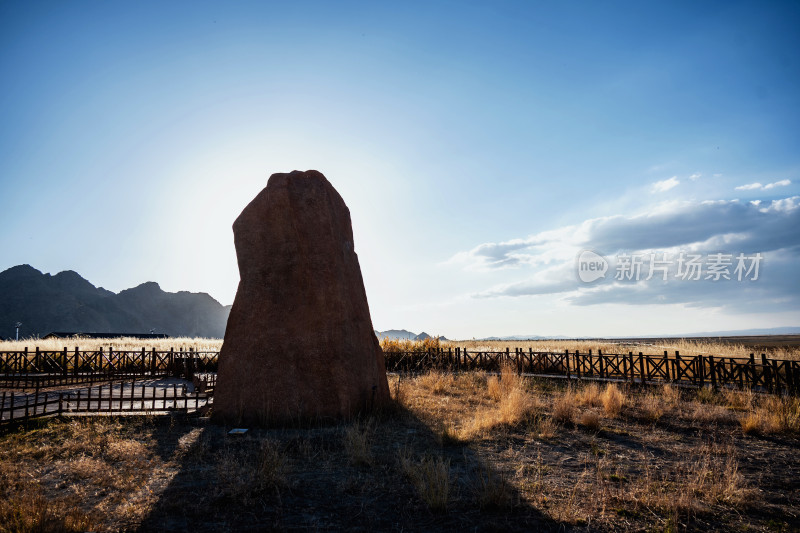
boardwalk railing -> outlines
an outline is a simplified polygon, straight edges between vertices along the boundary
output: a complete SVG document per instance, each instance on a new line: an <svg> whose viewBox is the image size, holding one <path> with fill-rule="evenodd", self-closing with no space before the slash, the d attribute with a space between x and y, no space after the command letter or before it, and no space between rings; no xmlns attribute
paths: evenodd
<svg viewBox="0 0 800 533"><path fill-rule="evenodd" d="M185 385L156 386L139 382L129 382L80 388L67 391L37 392L29 394L4 391L0 394L0 427L40 417L84 413L102 413L106 414L125 413L149 413L163 411L196 411L204 408L212 403L212 396L203 392L188 392Z"/></svg>
<svg viewBox="0 0 800 533"><path fill-rule="evenodd" d="M519 373L539 375L554 375L580 379L585 378L622 380L634 383L677 383L697 387L710 386L714 387L727 386L758 389L780 394L797 394L800 389L800 361L772 359L763 354L757 359L754 353L747 358L715 356L711 355L683 356L677 351L672 356L666 351L659 355L628 352L624 354L596 352L544 352L520 349L500 351L470 351L460 348L422 352L389 352L385 354L387 371L415 372L436 368L458 371L465 370L498 371L503 365L509 365Z"/></svg>
<svg viewBox="0 0 800 533"><path fill-rule="evenodd" d="M681 356L679 352L661 354L584 352L546 352L520 349L500 351L469 351L460 347L427 351L386 352L386 366L388 371L415 372L433 368L496 371L504 365L510 365L520 373L556 376L623 380L636 383L669 382L701 387L706 385L751 388L777 393L799 394L800 388L800 361L771 359L764 354L742 358L709 355ZM216 351L175 350L163 351L142 349L137 351L107 350L81 350L77 347L73 350L47 351L43 350L0 352L0 390L76 386L114 380L129 380L163 376L178 377L193 381L196 375L203 378L203 384L195 384L213 390L219 355Z"/></svg>
<svg viewBox="0 0 800 533"><path fill-rule="evenodd" d="M197 373L217 372L218 352L214 351L175 350L163 351L150 350L128 351L101 348L97 350L65 349L59 351L29 350L0 352L0 389L17 389L38 388L85 384L91 384L102 381L161 376L181 377L190 380Z"/></svg>

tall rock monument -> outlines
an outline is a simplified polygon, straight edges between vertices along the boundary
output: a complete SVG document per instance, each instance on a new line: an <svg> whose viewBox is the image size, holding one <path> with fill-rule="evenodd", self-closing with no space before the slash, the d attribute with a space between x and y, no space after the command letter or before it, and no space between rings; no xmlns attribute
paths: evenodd
<svg viewBox="0 0 800 533"><path fill-rule="evenodd" d="M359 264L355 251L349 210L340 195L320 172L310 171L272 174L267 185L243 211L233 225L240 279L221 350L213 412L217 420L233 424L282 424L313 420L332 420L353 415L386 402L390 398L383 354L374 332Z"/></svg>

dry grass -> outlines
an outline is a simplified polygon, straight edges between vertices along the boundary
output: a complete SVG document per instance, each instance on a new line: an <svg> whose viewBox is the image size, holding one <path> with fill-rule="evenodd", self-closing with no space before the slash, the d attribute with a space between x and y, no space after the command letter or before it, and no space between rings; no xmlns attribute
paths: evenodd
<svg viewBox="0 0 800 533"><path fill-rule="evenodd" d="M368 466L373 464L373 458L371 446L371 436L373 428L370 423L357 422L345 428L344 435L344 447L350 459L351 463L355 465Z"/></svg>
<svg viewBox="0 0 800 533"><path fill-rule="evenodd" d="M26 339L18 341L8 340L0 341L0 351L23 351L26 347L30 351L34 351L37 347L44 351L60 351L64 349L73 350L77 347L82 350L98 350L102 347L106 351L111 348L122 351L139 351L143 348L149 351L154 348L158 351L168 351L172 349L178 350L191 348L196 351L219 351L222 345L222 339L180 337L163 339L140 339L124 337L115 339L98 339L82 338L60 339Z"/></svg>
<svg viewBox="0 0 800 533"><path fill-rule="evenodd" d="M602 384L533 379L506 369L498 376L477 373L420 375L413 378L390 376L397 410L324 428L257 430L242 438L228 437L223 428L155 418L52 420L40 429L22 430L0 437L0 529L19 531L154 530L168 523L171 529L242 529L255 520L266 529L545 530L791 530L795 509L785 490L800 476L800 457L795 453L800 439L800 405L796 399L727 391L683 392L672 386L637 389Z"/></svg>
<svg viewBox="0 0 800 533"><path fill-rule="evenodd" d="M453 374L449 372L445 372L434 369L427 373L420 376L417 381L419 385L429 390L435 394L442 394L444 393L455 385L455 380Z"/></svg>
<svg viewBox="0 0 800 533"><path fill-rule="evenodd" d="M660 392L663 404L666 408L670 409L678 407L682 401L680 392L678 388L669 384L665 384L660 387Z"/></svg>
<svg viewBox="0 0 800 533"><path fill-rule="evenodd" d="M652 422L657 422L665 413L667 406L662 396L654 392L644 394L638 398L637 406L641 411L645 420Z"/></svg>
<svg viewBox="0 0 800 533"><path fill-rule="evenodd" d="M577 392L576 399L583 405L591 407L596 407L602 405L601 392L600 386L594 382L590 382Z"/></svg>
<svg viewBox="0 0 800 533"><path fill-rule="evenodd" d="M450 460L439 456L426 456L420 459L414 459L407 450L400 455L400 463L402 471L413 484L422 499L431 511L446 511L450 496Z"/></svg>
<svg viewBox="0 0 800 533"><path fill-rule="evenodd" d="M729 357L748 357L750 353L765 353L771 358L800 360L800 346L794 345L768 347L762 346L752 346L739 342L722 342L715 340L662 339L656 344L651 342L635 343L577 340L490 341L441 341L437 337L423 341L398 341L385 339L380 343L385 352L393 352L461 347L473 351L503 351L507 348L540 351L550 351L562 353L566 350L585 353L591 350L596 354L599 349L606 353L624 353L641 351L648 354L660 354L666 351L673 353L677 350L684 356L705 355L719 355ZM75 346L88 350L107 349L112 346L116 349L138 351L142 348L164 350L185 348L206 351L218 351L222 344L222 339L198 338L140 339L130 338L108 339L30 339L0 341L0 351L21 351L26 347L32 351L37 347L43 350L58 351L66 347L73 350Z"/></svg>
<svg viewBox="0 0 800 533"><path fill-rule="evenodd" d="M614 383L607 384L600 397L603 408L606 415L611 418L617 417L625 406L626 398L624 394L620 389L618 385Z"/></svg>
<svg viewBox="0 0 800 533"><path fill-rule="evenodd" d="M583 412L578 419L578 423L582 426L592 431L599 431L601 428L601 419L599 414L595 411L592 410Z"/></svg>
<svg viewBox="0 0 800 533"><path fill-rule="evenodd" d="M567 389L553 399L552 410L552 418L556 423L564 425L572 423L575 417L576 411L576 402L575 395L571 389Z"/></svg>
<svg viewBox="0 0 800 533"><path fill-rule="evenodd" d="M486 392L492 403L486 408L481 409L476 412L474 418L465 424L461 435L461 439L467 439L484 434L500 426L515 426L530 419L538 406L528 389L524 378L520 377L510 366L504 366L501 371L500 376L489 376L486 380Z"/></svg>
<svg viewBox="0 0 800 533"><path fill-rule="evenodd" d="M656 342L650 341L641 342L578 340L542 340L520 341L482 341L478 340L444 341L440 343L443 348L456 347L466 348L471 351L503 351L507 347L513 350L520 348L526 351L531 348L535 351L549 351L562 353L566 350L573 352L578 349L582 354L591 350L596 354L600 349L604 353L617 353L640 352L655 355L668 351L671 355L676 351L685 356L709 355L746 358L751 353L764 353L773 358L782 359L800 360L800 347L796 342L786 345L764 346L757 342L770 342L770 339L762 340L755 339L753 345L735 341L723 342L716 339L698 340L674 339L660 339Z"/></svg>
<svg viewBox="0 0 800 533"><path fill-rule="evenodd" d="M757 434L771 435L782 434L795 434L800 432L800 399L786 396L769 396L750 400L747 411L739 416L739 420L743 433L752 435Z"/></svg>

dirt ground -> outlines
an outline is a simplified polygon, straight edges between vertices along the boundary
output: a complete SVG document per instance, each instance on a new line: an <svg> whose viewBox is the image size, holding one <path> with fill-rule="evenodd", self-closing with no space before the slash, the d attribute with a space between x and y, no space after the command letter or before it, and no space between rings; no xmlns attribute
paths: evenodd
<svg viewBox="0 0 800 533"><path fill-rule="evenodd" d="M0 436L0 531L223 531L227 530L484 531L670 531L693 530L740 531L800 531L800 411L797 400L744 393L682 390L665 387L639 390L591 383L570 386L558 380L534 380L505 374L501 377L475 373L457 375L435 372L413 378L392 376L394 404L383 412L331 426L264 429L250 428L244 436L231 436L205 418L177 416L55 418Z"/></svg>

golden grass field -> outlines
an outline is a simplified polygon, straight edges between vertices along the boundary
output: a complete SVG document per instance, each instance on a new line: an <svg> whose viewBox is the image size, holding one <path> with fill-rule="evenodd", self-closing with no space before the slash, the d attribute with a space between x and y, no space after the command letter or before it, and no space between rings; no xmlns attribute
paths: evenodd
<svg viewBox="0 0 800 533"><path fill-rule="evenodd" d="M584 352L601 350L605 353L638 353L661 354L665 350L673 353L677 350L683 355L720 355L728 357L748 357L750 353L765 353L772 358L800 360L800 340L787 344L757 338L752 342L744 342L738 339L728 342L713 339L705 340L661 339L656 341L650 340L641 342L577 340L492 341L439 341L435 339L417 342L385 340L380 343L386 351L400 351L440 347L445 349L459 347L474 351L500 351L519 348L526 350L562 352L566 350ZM10 340L0 341L0 351L20 351L26 348L32 352L37 346L42 350L72 350L76 347L87 350L107 349L139 351L143 348L168 351L172 348L185 350L218 351L222 345L222 339L180 337L165 339L137 339L131 338L109 339L31 339L16 341Z"/></svg>
<svg viewBox="0 0 800 533"><path fill-rule="evenodd" d="M414 377L390 376L393 402L389 410L324 428L251 429L246 437L229 437L222 427L177 415L162 417L80 417L48 420L0 437L0 531L210 531L288 529L547 531L793 531L800 527L800 402L796 399L733 391L683 390L669 385L640 389L625 385L526 378L505 370L499 376L478 372L457 374L435 371Z"/></svg>

